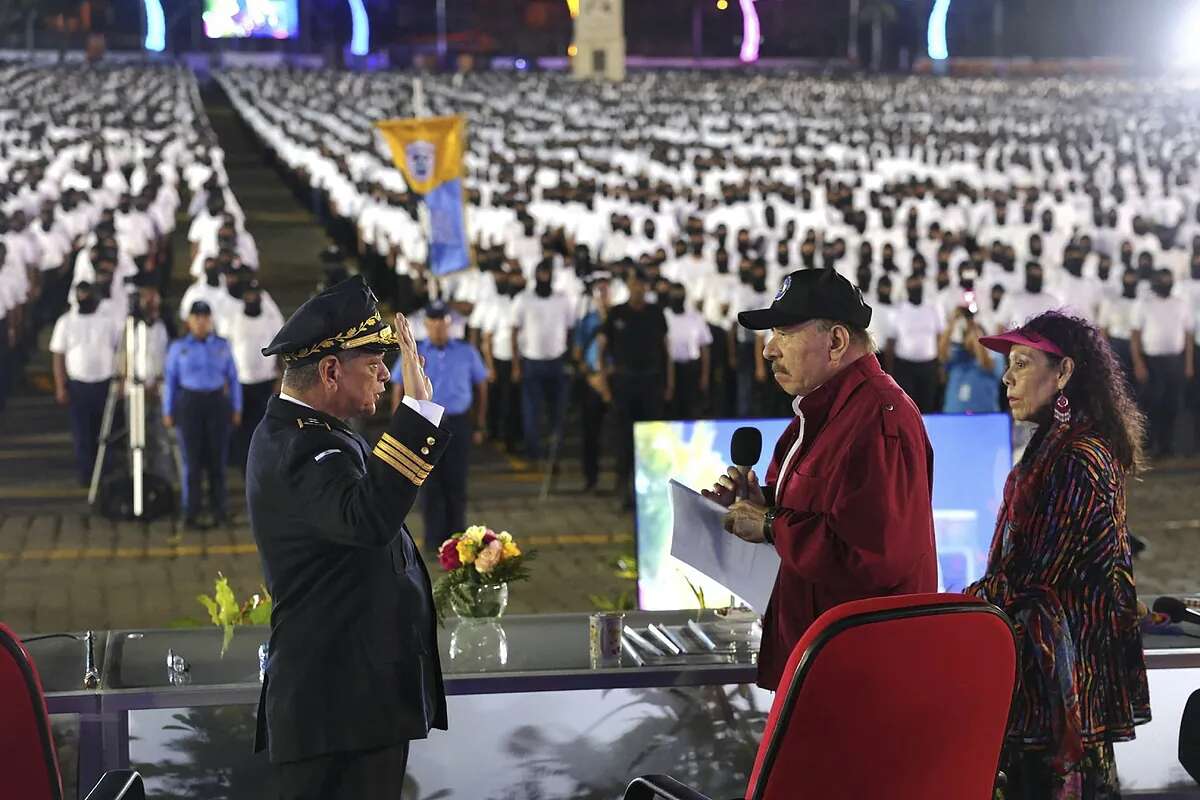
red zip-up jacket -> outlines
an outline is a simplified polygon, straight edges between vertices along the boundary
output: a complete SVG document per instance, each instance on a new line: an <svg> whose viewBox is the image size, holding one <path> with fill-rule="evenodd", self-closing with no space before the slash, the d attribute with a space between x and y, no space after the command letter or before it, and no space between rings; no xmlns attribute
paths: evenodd
<svg viewBox="0 0 1200 800"><path fill-rule="evenodd" d="M791 651L813 620L832 607L857 599L937 591L937 573L932 506L933 454L920 414L914 403L881 367L875 355L866 355L853 363L798 403L799 413L776 445L767 476L764 494L781 509L771 528L781 566L763 622L763 634L758 666L758 685L775 690ZM802 444L781 476L780 470L804 422Z"/></svg>

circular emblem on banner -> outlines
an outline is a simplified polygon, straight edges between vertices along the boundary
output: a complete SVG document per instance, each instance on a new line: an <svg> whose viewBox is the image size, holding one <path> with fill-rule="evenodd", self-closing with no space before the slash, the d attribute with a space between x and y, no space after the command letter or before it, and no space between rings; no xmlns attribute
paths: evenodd
<svg viewBox="0 0 1200 800"><path fill-rule="evenodd" d="M783 283L775 296L774 301L778 301L783 297L790 287L792 278L789 274L784 279Z"/></svg>
<svg viewBox="0 0 1200 800"><path fill-rule="evenodd" d="M434 175L436 148L432 142L421 140L408 143L405 147L406 163L409 172L416 183L423 184L429 181Z"/></svg>

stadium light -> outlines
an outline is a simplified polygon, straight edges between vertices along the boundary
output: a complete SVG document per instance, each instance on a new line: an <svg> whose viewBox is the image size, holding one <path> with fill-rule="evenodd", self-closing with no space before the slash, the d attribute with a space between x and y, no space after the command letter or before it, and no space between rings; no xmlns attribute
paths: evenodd
<svg viewBox="0 0 1200 800"><path fill-rule="evenodd" d="M740 55L740 60L744 63L753 63L759 59L761 32L760 22L754 0L739 0L743 18L743 37Z"/></svg>
<svg viewBox="0 0 1200 800"><path fill-rule="evenodd" d="M352 19L352 34L350 48L351 53L356 56L364 56L368 54L370 35L368 15L362 0L348 0Z"/></svg>
<svg viewBox="0 0 1200 800"><path fill-rule="evenodd" d="M164 12L160 0L143 0L146 19L146 34L143 47L148 51L161 52L165 49L165 21Z"/></svg>
<svg viewBox="0 0 1200 800"><path fill-rule="evenodd" d="M1196 47L1200 36L1200 3L1191 2L1183 12L1174 39L1174 56L1172 64L1175 68L1192 69L1200 68L1200 48Z"/></svg>
<svg viewBox="0 0 1200 800"><path fill-rule="evenodd" d="M720 11L724 11L728 9L729 5L727 0L717 0L716 4L716 8Z"/></svg>
<svg viewBox="0 0 1200 800"><path fill-rule="evenodd" d="M946 32L948 12L951 4L951 0L936 0L929 16L927 35L927 49L929 58L936 61L946 60L949 56Z"/></svg>

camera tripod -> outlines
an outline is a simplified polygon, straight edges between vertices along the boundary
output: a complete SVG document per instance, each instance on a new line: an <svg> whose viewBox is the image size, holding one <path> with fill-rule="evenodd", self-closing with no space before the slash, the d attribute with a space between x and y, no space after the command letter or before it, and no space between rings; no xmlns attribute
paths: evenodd
<svg viewBox="0 0 1200 800"><path fill-rule="evenodd" d="M93 467L88 496L88 505L95 506L99 492L108 446L127 436L130 456L129 467L132 494L130 506L120 505L130 511L134 518L142 518L146 512L147 385L149 374L149 326L137 311L136 296L130 300L132 310L125 319L123 340L118 349L118 362L124 356L124 375L114 377L110 384L103 413L96 460ZM113 431L117 410L122 394L125 398L125 429ZM171 449L177 470L182 474L179 451L173 445Z"/></svg>

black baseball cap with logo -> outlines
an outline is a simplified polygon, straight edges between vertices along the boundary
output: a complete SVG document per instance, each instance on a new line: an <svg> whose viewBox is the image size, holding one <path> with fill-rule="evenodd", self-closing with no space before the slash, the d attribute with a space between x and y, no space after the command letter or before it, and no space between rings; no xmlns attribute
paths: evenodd
<svg viewBox="0 0 1200 800"><path fill-rule="evenodd" d="M873 309L864 301L861 291L833 269L806 269L793 272L785 277L769 308L745 311L738 314L738 322L745 328L751 330L764 330L795 325L814 319L821 319L840 322L864 329L870 324Z"/></svg>

